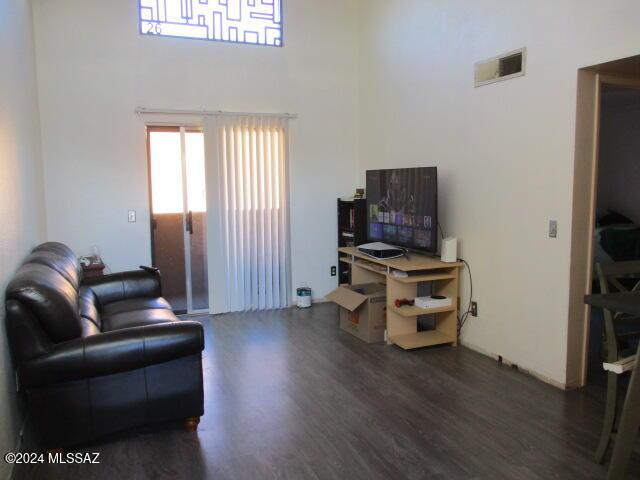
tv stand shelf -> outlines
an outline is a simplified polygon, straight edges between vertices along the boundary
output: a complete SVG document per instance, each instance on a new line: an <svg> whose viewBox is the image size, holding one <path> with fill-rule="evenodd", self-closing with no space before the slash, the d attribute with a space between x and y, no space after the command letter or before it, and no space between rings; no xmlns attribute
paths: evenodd
<svg viewBox="0 0 640 480"><path fill-rule="evenodd" d="M434 257L413 253L409 253L409 257L405 256L391 259L378 259L367 255L359 251L357 247L342 247L337 250L343 254L383 266L388 269L393 269L406 272L414 272L426 270L452 269L463 266L463 262L446 263Z"/></svg>
<svg viewBox="0 0 640 480"><path fill-rule="evenodd" d="M445 344L456 344L455 338L448 336L437 330L431 330L429 331L425 331L401 335L391 338L391 343L395 344L406 350L430 346Z"/></svg>
<svg viewBox="0 0 640 480"><path fill-rule="evenodd" d="M374 263L361 260L355 260L349 257L339 257L340 262L346 263L352 265L357 265L358 267L382 274L386 274L387 269L383 266Z"/></svg>
<svg viewBox="0 0 640 480"><path fill-rule="evenodd" d="M464 265L462 262L446 263L435 258L413 253L406 257L390 259L377 259L361 253L356 247L342 247L338 249L341 262L350 266L350 284L357 284L373 282L385 283L387 291L387 343L396 345L406 350L442 344L457 345L457 323L459 296L459 270ZM446 307L424 309L412 306L395 307L395 299L412 299L416 297L419 283L432 282L432 294L446 296L453 299L453 305ZM436 330L417 331L417 318L422 315L435 315ZM400 277L393 274L394 270L407 273L407 277Z"/></svg>
<svg viewBox="0 0 640 480"><path fill-rule="evenodd" d="M407 306L397 307L394 305L390 305L388 308L394 312L404 317L413 317L421 315L429 315L439 313L455 311L457 306L453 305L444 307L431 308L427 309L414 306Z"/></svg>

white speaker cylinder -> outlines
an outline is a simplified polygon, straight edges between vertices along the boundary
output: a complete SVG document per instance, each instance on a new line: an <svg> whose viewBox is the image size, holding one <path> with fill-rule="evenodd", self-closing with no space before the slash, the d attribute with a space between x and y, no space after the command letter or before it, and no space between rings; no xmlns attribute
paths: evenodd
<svg viewBox="0 0 640 480"><path fill-rule="evenodd" d="M443 239L441 245L441 261L448 263L452 263L457 261L457 238L452 237L448 237Z"/></svg>

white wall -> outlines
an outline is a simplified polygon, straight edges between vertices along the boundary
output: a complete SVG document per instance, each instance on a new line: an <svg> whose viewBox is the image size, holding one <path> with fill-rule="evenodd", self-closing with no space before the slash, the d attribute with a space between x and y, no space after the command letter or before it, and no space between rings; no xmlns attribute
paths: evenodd
<svg viewBox="0 0 640 480"><path fill-rule="evenodd" d="M640 3L633 1L570 0L562 2L528 2L444 0L369 0L362 2L360 71L361 87L361 180L366 169L402 166L434 165L439 166L441 221L447 234L461 239L460 254L472 264L475 297L479 304L479 317L468 320L462 341L486 352L499 355L557 383L565 384L566 371L570 249L577 73L578 68L640 53ZM473 88L473 62L525 46L528 50L527 76L478 88ZM550 218L559 220L559 238L547 238L547 225ZM462 297L468 298L466 272Z"/></svg>
<svg viewBox="0 0 640 480"><path fill-rule="evenodd" d="M600 147L598 165L598 209L603 211L608 210L614 211L625 215L636 223L640 222L640 90L630 89L609 89L603 96L600 131Z"/></svg>
<svg viewBox="0 0 640 480"><path fill-rule="evenodd" d="M89 252L92 245L98 245L106 262L115 271L150 262L149 214L145 139L142 120L133 113L137 106L186 109L219 109L233 111L298 113L291 129L291 210L293 287L306 281L319 298L335 287L335 279L329 276L331 265L336 265L336 197L353 193L356 177L358 92L357 65L356 0L297 0L284 2L284 48L277 48L142 36L138 34L136 2L129 0L34 0L34 7L49 238L66 242L79 253ZM138 223L126 223L128 209L138 210Z"/></svg>
<svg viewBox="0 0 640 480"><path fill-rule="evenodd" d="M0 216L2 223L0 230L0 318L2 332L0 346L0 453L15 450L21 418L16 400L14 378L6 338L4 322L4 292L9 279L21 261L32 247L44 238L44 213L42 171L40 152L35 65L30 2L26 0L0 0L0 63L2 71L0 79ZM8 478L11 468L4 462L0 461L0 478Z"/></svg>
<svg viewBox="0 0 640 480"><path fill-rule="evenodd" d="M559 384L566 380L567 328L577 68L640 53L640 3L633 0L569 0L562 2L508 2L496 0L394 0L298 0L285 2L285 47L280 49L139 36L135 3L128 0L34 0L49 238L65 241L82 254L96 243L114 271L149 261L148 195L144 139L141 120L132 113L135 106L299 113L291 133L293 286L306 281L320 297L336 284L328 275L328 267L335 263L335 197L351 193L355 183L363 183L366 168L433 165L439 166L441 218L446 233L461 238L461 254L472 264L480 317L469 320L462 340L487 352L500 355ZM473 89L473 62L524 46L528 48L527 76ZM546 237L549 218L559 220L559 238ZM138 209L139 223L126 223L127 209Z"/></svg>

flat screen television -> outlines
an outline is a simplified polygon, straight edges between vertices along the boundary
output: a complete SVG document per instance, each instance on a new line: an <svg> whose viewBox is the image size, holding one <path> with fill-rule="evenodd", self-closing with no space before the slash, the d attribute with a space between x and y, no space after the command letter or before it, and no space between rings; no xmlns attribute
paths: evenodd
<svg viewBox="0 0 640 480"><path fill-rule="evenodd" d="M437 233L438 229L437 206L437 167L423 167L419 168L411 168L376 170L366 171L367 224L368 242L381 242L431 254L437 253Z"/></svg>

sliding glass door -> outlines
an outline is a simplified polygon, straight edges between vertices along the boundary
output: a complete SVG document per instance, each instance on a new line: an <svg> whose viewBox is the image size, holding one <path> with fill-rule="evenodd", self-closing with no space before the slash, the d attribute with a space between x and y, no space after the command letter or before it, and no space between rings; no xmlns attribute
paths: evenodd
<svg viewBox="0 0 640 480"><path fill-rule="evenodd" d="M147 134L151 205L151 235L153 264L161 270L164 295L177 313L196 313L209 311L208 291L206 225L207 217L206 200L204 138L201 130L182 127L147 127Z"/></svg>

